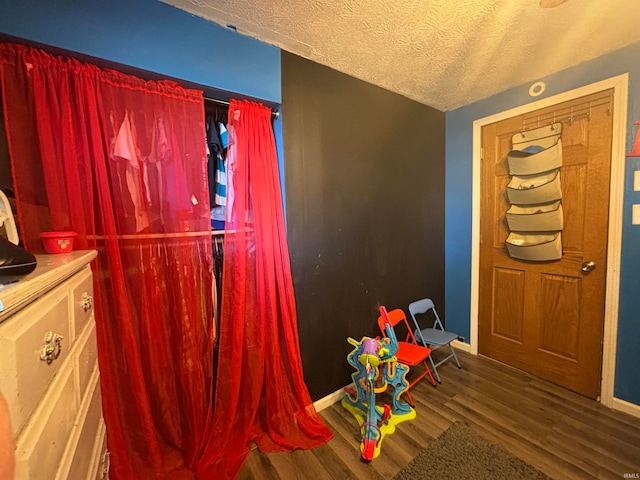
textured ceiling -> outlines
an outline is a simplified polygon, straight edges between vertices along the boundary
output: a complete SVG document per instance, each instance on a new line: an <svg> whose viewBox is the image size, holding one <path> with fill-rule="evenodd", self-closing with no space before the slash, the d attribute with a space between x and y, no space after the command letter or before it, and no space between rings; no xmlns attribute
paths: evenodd
<svg viewBox="0 0 640 480"><path fill-rule="evenodd" d="M183 10L225 26L232 25L239 32L444 111L455 109L521 84L533 81L550 74L640 41L640 0L573 0L551 9L541 9L537 0L310 0L161 0Z"/></svg>

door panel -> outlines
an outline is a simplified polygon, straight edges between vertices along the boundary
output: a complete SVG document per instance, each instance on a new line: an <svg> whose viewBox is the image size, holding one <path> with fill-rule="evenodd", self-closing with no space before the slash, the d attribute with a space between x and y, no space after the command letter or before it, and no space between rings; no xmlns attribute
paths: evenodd
<svg viewBox="0 0 640 480"><path fill-rule="evenodd" d="M514 366L593 398L598 397L600 381L605 284L612 127L612 91L608 90L485 126L482 131L480 247L479 320L479 353ZM549 262L529 262L510 258L504 245L509 231L504 217L509 204L505 191L510 178L506 157L511 147L511 135L555 122L563 122L562 139L563 162L560 170L564 219L564 228L562 232L563 254L561 260ZM580 269L584 261L596 262L596 270L586 273Z"/></svg>
<svg viewBox="0 0 640 480"><path fill-rule="evenodd" d="M579 321L579 312L575 310L575 305L580 305L581 279L563 276L543 274L541 280L542 299L541 306L541 318L546 319L541 324L539 349L576 361L578 357L577 344Z"/></svg>
<svg viewBox="0 0 640 480"><path fill-rule="evenodd" d="M502 292L494 297L494 311L493 334L522 344L523 340L523 325L524 317L522 309L524 298L524 284L525 276L524 271L496 268L494 271L494 292Z"/></svg>

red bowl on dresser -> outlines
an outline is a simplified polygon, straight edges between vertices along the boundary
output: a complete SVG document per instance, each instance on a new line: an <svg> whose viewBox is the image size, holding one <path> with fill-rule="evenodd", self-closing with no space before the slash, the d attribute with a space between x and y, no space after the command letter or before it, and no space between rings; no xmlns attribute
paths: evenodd
<svg viewBox="0 0 640 480"><path fill-rule="evenodd" d="M77 233L72 231L54 231L52 232L44 232L40 234L46 252L51 254L66 253L73 251L74 238L77 236Z"/></svg>

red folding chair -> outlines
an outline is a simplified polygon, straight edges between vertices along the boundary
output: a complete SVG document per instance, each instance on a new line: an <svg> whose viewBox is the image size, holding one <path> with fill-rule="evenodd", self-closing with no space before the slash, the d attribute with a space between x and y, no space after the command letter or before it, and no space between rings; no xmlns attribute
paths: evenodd
<svg viewBox="0 0 640 480"><path fill-rule="evenodd" d="M385 307L381 305L380 310L381 314L378 318L378 325L384 337L388 337L385 326L389 324L395 336L395 326L401 322L404 322L407 332L406 341L397 341L398 346L398 350L396 354L397 361L411 367L423 364L426 370L410 383L406 391L409 403L412 407L416 407L408 390L423 378L428 375L433 386L436 386L436 382L433 377L426 361L431 354L431 349L417 344L415 338L402 309L397 309L387 312Z"/></svg>

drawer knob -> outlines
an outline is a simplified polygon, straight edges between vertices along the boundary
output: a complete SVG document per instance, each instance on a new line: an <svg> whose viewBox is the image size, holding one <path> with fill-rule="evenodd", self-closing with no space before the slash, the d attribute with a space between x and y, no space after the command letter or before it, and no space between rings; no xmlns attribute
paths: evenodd
<svg viewBox="0 0 640 480"><path fill-rule="evenodd" d="M93 305L93 297L86 292L83 292L81 301L81 305L83 309L85 312L91 309Z"/></svg>
<svg viewBox="0 0 640 480"><path fill-rule="evenodd" d="M44 343L41 350L40 356L40 360L45 361L49 365L58 358L61 352L62 347L61 343L64 337L60 335L50 331L45 334Z"/></svg>
<svg viewBox="0 0 640 480"><path fill-rule="evenodd" d="M109 478L110 460L110 453L107 449L103 455L101 463L101 470L100 475L101 473L100 480L105 479L105 480Z"/></svg>

